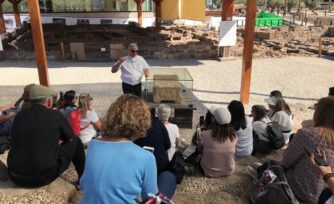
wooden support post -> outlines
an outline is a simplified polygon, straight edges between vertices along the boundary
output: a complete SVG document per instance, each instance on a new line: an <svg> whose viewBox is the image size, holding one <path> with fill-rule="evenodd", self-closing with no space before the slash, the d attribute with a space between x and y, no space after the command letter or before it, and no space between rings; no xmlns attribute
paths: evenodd
<svg viewBox="0 0 334 204"><path fill-rule="evenodd" d="M323 56L322 55L322 37L320 37L319 40L319 57Z"/></svg>
<svg viewBox="0 0 334 204"><path fill-rule="evenodd" d="M65 61L65 57L64 44L62 40L59 45L60 45L60 51L62 59L62 61Z"/></svg>
<svg viewBox="0 0 334 204"><path fill-rule="evenodd" d="M138 0L136 1L137 5L138 19L138 23L141 27L142 25L142 20L143 22L142 15L142 6L143 0Z"/></svg>
<svg viewBox="0 0 334 204"><path fill-rule="evenodd" d="M14 14L16 23L16 26L17 28L21 27L21 21L20 16L19 7L18 7L20 2L22 1L20 0L9 0L10 3L12 3L13 7Z"/></svg>
<svg viewBox="0 0 334 204"><path fill-rule="evenodd" d="M155 10L156 14L156 28L159 29L160 29L161 25L161 14L162 16L161 12L162 12L161 4L163 0L153 0L155 4L156 12Z"/></svg>
<svg viewBox="0 0 334 204"><path fill-rule="evenodd" d="M5 0L0 0L0 33L6 33L5 23L2 9L2 4L4 1Z"/></svg>
<svg viewBox="0 0 334 204"><path fill-rule="evenodd" d="M222 0L222 21L232 20L234 4L234 0Z"/></svg>
<svg viewBox="0 0 334 204"><path fill-rule="evenodd" d="M39 1L37 0L28 0L28 5L30 18L32 34L33 39L36 58L37 68L38 68L39 80L41 85L49 86L48 70L44 40L42 25L40 13Z"/></svg>
<svg viewBox="0 0 334 204"><path fill-rule="evenodd" d="M247 0L246 17L245 33L244 42L243 58L242 67L241 85L240 90L240 101L244 104L248 104L249 102L250 95L251 73L252 66L253 48L254 32L255 28L256 10L257 0Z"/></svg>

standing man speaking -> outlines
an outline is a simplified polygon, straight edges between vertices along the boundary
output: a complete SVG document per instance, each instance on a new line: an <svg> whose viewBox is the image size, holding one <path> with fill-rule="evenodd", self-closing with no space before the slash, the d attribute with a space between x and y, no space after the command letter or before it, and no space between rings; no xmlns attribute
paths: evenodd
<svg viewBox="0 0 334 204"><path fill-rule="evenodd" d="M141 93L142 89L141 79L144 73L146 79L149 75L149 66L143 57L139 56L138 53L138 47L136 43L131 43L128 47L129 54L128 55L124 57L120 57L117 63L113 65L111 71L112 73L116 73L120 68L121 70L121 76L123 93L126 94L133 94L138 96L141 97Z"/></svg>

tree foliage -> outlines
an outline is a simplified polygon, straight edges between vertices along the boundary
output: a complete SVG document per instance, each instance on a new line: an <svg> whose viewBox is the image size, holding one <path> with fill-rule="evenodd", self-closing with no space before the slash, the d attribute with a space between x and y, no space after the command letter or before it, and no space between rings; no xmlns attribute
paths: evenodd
<svg viewBox="0 0 334 204"><path fill-rule="evenodd" d="M319 7L320 3L320 1L318 0L305 0L305 6L310 9L314 9L318 7Z"/></svg>

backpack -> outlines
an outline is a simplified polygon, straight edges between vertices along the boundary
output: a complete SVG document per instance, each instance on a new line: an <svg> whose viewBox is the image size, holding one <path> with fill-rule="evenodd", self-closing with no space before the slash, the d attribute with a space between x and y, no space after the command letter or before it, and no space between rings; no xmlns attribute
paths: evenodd
<svg viewBox="0 0 334 204"><path fill-rule="evenodd" d="M299 204L299 202L296 198L286 179L283 168L277 165L272 165L274 166L269 166L266 170L262 172L262 175L258 175L258 179L255 180L255 186L251 195L251 202L257 204ZM268 170L276 176L275 180L270 183L265 183L266 179L264 181L263 179L266 175L264 174L268 174Z"/></svg>
<svg viewBox="0 0 334 204"><path fill-rule="evenodd" d="M185 173L185 159L184 159L182 154L180 151L176 151L174 154L172 159L169 164L167 168L167 170L171 172L175 175L177 185L178 183L179 185L182 181Z"/></svg>
<svg viewBox="0 0 334 204"><path fill-rule="evenodd" d="M78 109L77 109L73 111L69 114L68 118L67 118L73 130L73 132L75 136L79 136L80 135L80 131L87 128L90 124L90 123L84 127L82 128L80 128L80 123L82 118L82 114L80 110Z"/></svg>
<svg viewBox="0 0 334 204"><path fill-rule="evenodd" d="M272 147L275 150L281 149L285 144L284 136L280 126L277 122L270 122L272 123L268 123L267 130L267 134Z"/></svg>

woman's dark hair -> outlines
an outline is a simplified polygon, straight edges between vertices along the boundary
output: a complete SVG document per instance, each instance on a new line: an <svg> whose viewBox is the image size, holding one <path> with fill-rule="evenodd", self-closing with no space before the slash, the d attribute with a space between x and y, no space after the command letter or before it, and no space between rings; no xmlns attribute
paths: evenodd
<svg viewBox="0 0 334 204"><path fill-rule="evenodd" d="M267 110L266 109L263 105L255 105L253 106L252 107L252 113L254 113L253 121L259 121L263 119L266 115Z"/></svg>
<svg viewBox="0 0 334 204"><path fill-rule="evenodd" d="M247 125L246 117L245 116L245 112L243 104L240 101L234 100L233 101L232 100L228 106L228 109L231 114L231 121L230 123L235 129L237 132L240 128L242 129L246 129Z"/></svg>
<svg viewBox="0 0 334 204"><path fill-rule="evenodd" d="M213 116L211 112L209 111L208 110L205 116L204 124L206 129L210 129L212 125L212 118Z"/></svg>
<svg viewBox="0 0 334 204"><path fill-rule="evenodd" d="M64 95L64 107L71 105L75 105L73 104L73 100L74 100L76 96L76 92L73 90L68 90L70 91L66 91Z"/></svg>
<svg viewBox="0 0 334 204"><path fill-rule="evenodd" d="M212 125L212 137L218 141L220 142L224 142L227 140L225 139L230 139L232 141L234 140L236 136L235 135L235 131L233 127L229 124L220 125L215 122Z"/></svg>
<svg viewBox="0 0 334 204"><path fill-rule="evenodd" d="M270 93L270 96L274 96L276 98L277 102L276 104L274 113L275 113L282 110L286 112L289 116L291 113L291 111L289 106L285 101L283 98L282 94L279 90L275 90Z"/></svg>

